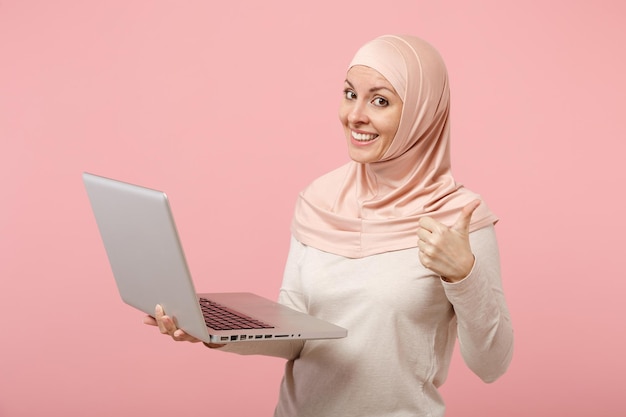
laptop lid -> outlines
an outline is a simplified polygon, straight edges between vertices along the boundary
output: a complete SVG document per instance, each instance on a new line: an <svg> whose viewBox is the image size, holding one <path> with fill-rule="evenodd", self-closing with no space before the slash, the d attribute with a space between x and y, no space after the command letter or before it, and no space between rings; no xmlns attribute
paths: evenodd
<svg viewBox="0 0 626 417"><path fill-rule="evenodd" d="M83 179L120 296L124 302L152 316L156 304L161 304L167 314L173 317L178 326L190 334L206 342L220 343L283 338L309 339L346 337L347 330L250 293L197 294L186 261L166 194L160 191L84 172ZM272 329L216 330L207 327L198 300L199 296L209 298L213 295L227 307L271 324Z"/></svg>

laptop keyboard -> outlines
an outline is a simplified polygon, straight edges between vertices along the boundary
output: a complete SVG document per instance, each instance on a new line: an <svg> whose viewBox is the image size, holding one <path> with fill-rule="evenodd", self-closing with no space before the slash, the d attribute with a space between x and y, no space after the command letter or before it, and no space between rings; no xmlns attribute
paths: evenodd
<svg viewBox="0 0 626 417"><path fill-rule="evenodd" d="M268 324L237 312L231 310L224 306L210 300L200 297L199 301L204 317L207 326L216 330L253 329L257 329L274 328L274 326Z"/></svg>

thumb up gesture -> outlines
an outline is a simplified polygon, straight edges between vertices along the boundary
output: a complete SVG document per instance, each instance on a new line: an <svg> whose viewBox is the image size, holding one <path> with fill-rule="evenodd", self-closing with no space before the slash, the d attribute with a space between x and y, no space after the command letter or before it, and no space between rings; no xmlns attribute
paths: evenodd
<svg viewBox="0 0 626 417"><path fill-rule="evenodd" d="M452 282L460 281L470 273L474 264L474 258L469 241L469 227L472 214L480 204L480 200L474 200L463 208L454 225L449 227L429 217L420 218L417 234L418 238L419 258L424 266L442 277L445 281Z"/></svg>

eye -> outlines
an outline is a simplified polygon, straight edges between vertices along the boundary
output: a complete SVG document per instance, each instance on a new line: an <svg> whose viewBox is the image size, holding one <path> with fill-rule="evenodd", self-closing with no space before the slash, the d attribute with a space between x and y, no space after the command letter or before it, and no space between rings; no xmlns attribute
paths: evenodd
<svg viewBox="0 0 626 417"><path fill-rule="evenodd" d="M351 100L356 99L356 95L353 90L347 89L345 90L344 91L344 95L346 99Z"/></svg>
<svg viewBox="0 0 626 417"><path fill-rule="evenodd" d="M377 97L373 100L373 104L377 106L384 107L388 106L389 104L388 100L382 97Z"/></svg>

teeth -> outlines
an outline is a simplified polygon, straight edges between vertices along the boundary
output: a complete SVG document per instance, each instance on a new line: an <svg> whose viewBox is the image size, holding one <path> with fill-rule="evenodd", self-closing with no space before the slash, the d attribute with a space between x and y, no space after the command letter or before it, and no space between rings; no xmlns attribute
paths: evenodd
<svg viewBox="0 0 626 417"><path fill-rule="evenodd" d="M361 141L369 141L374 139L379 135L375 134L367 134L359 133L352 131L351 133L353 138L356 140Z"/></svg>

